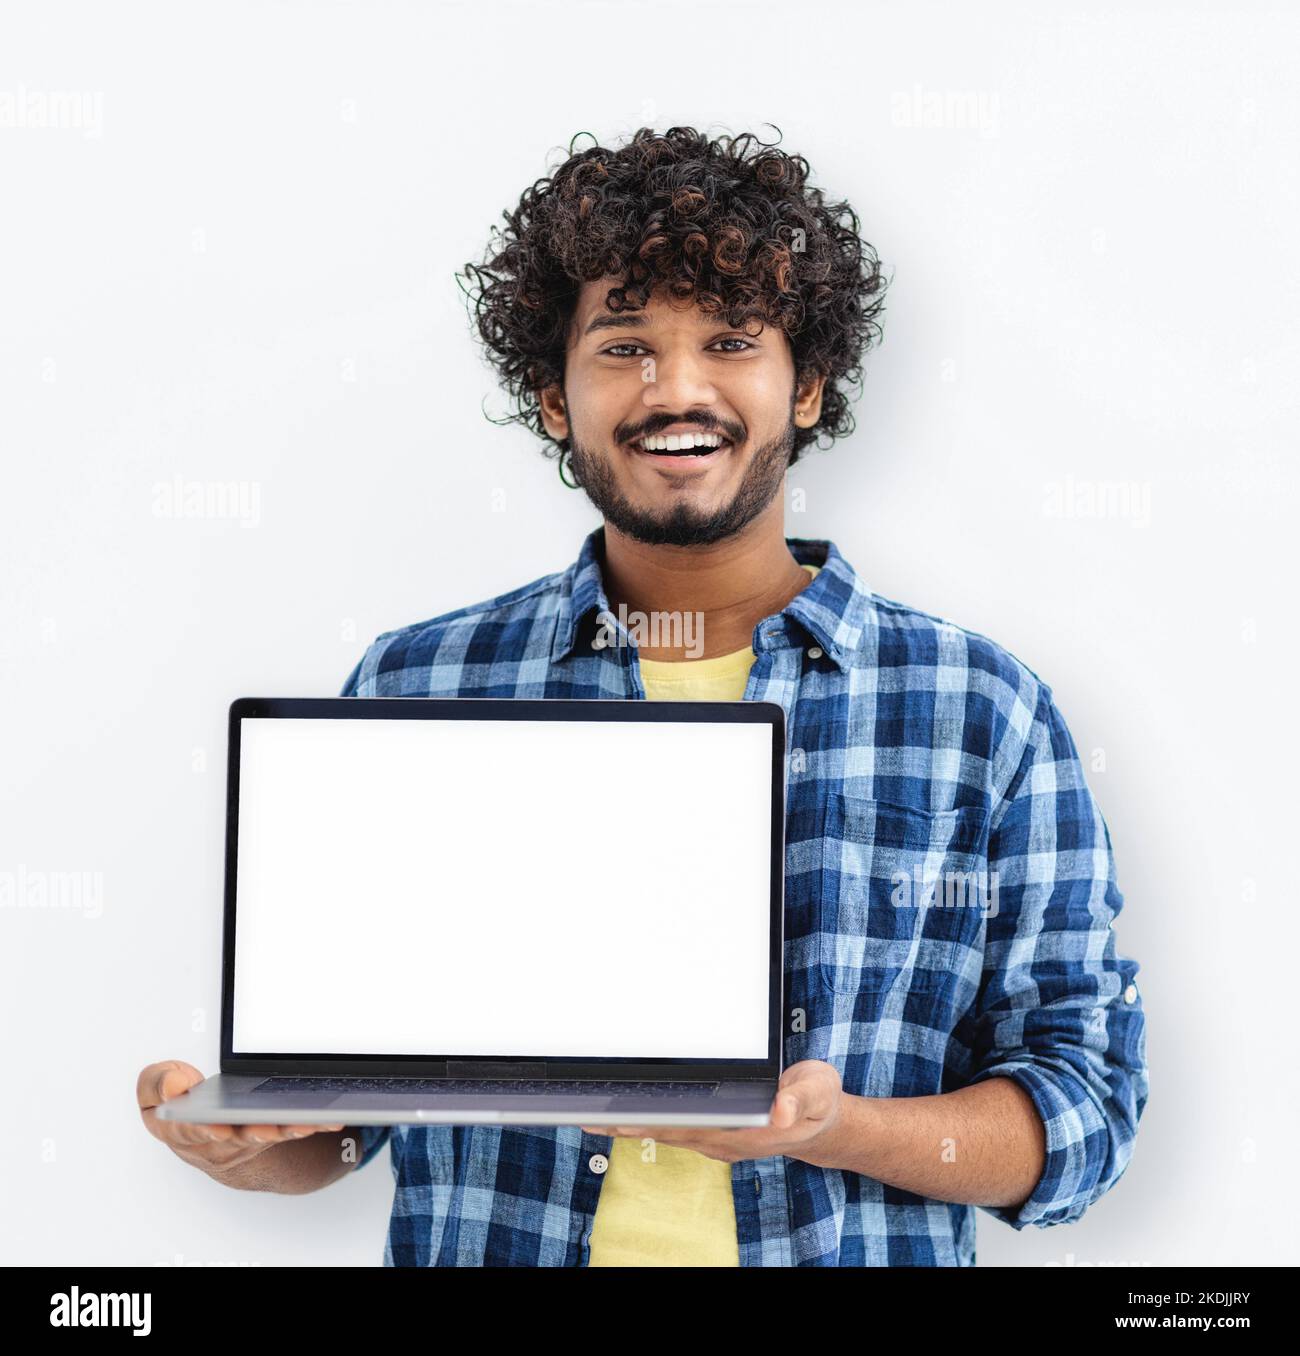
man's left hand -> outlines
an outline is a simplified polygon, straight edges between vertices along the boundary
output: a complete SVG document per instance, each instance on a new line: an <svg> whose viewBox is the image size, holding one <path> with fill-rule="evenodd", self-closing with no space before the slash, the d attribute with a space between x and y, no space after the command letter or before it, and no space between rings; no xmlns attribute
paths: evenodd
<svg viewBox="0 0 1300 1356"><path fill-rule="evenodd" d="M755 1128L713 1129L684 1126L630 1127L581 1127L589 1133L637 1139L653 1139L656 1143L693 1150L705 1156L730 1163L782 1155L798 1159L813 1149L814 1144L823 1145L838 1123L843 1100L840 1076L834 1067L822 1061L808 1060L794 1064L783 1072L773 1104L769 1125Z"/></svg>

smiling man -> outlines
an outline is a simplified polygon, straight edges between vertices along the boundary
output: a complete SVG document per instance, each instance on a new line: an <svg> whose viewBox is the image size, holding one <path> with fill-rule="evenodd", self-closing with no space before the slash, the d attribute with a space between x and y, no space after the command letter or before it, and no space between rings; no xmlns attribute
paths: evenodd
<svg viewBox="0 0 1300 1356"><path fill-rule="evenodd" d="M850 432L849 395L879 326L884 283L853 211L810 185L808 163L752 136L711 139L687 127L578 152L525 192L484 262L465 271L479 332L521 421L553 448L602 518L572 565L505 594L378 637L347 681L344 695L778 701L787 713L784 1073L768 1127L728 1131L424 1126L355 1129L364 1164L389 1140L396 1191L385 1256L388 1265L973 1265L975 1206L1018 1229L1076 1221L1127 1169L1148 1087L1137 963L1118 955L1112 925L1121 908L1109 834L1048 685L992 640L873 592L831 541L784 536L784 476L810 443ZM239 1129L208 1151L190 1138L183 1155L231 1186L303 1191L339 1177L337 1131L299 1142L253 1127L276 1142L259 1152ZM670 632L636 645L620 616L698 616L702 646L684 654ZM153 1133L168 1135L149 1108L198 1073L155 1066L141 1077L141 1108ZM574 861L589 850L575 825Z"/></svg>

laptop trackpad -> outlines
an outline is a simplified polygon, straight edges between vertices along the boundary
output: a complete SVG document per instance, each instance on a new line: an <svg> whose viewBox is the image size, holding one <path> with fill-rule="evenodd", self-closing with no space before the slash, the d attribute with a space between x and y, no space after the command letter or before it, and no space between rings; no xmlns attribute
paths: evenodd
<svg viewBox="0 0 1300 1356"><path fill-rule="evenodd" d="M221 1095L221 1105L233 1109L286 1109L317 1110L331 1106L340 1099L335 1095L323 1092L258 1093L254 1091Z"/></svg>

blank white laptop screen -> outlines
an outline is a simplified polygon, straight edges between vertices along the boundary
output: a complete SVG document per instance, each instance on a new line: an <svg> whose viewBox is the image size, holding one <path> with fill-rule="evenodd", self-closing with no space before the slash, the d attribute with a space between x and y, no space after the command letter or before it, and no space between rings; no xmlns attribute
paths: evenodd
<svg viewBox="0 0 1300 1356"><path fill-rule="evenodd" d="M764 723L243 718L241 722L233 1027L235 1053L758 1059L766 1058L770 939L772 732Z"/></svg>

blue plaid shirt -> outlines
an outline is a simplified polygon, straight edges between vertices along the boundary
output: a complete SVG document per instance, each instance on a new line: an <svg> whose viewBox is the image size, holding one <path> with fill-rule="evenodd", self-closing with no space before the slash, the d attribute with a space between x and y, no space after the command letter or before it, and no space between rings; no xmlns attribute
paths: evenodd
<svg viewBox="0 0 1300 1356"><path fill-rule="evenodd" d="M787 538L794 559L823 567L783 611L756 624L746 699L778 702L788 720L784 1063L815 1059L831 1063L852 1095L895 1098L941 1094L996 1076L1012 1078L1029 1094L1047 1129L1042 1178L1020 1208L969 1207L926 1198L858 1174L776 1157L735 1163L731 1174L742 1266L974 1265L976 1208L1019 1228L1073 1222L1123 1176L1148 1093L1144 1015L1134 979L1139 965L1118 955L1111 924L1121 909L1108 831L1048 685L1007 651L980 635L870 592L832 542ZM389 1140L396 1187L384 1265L584 1266L603 1176L591 1167L613 1139L567 1127L359 1127L360 1167ZM645 699L635 648L612 612L602 584L603 527L596 528L571 567L499 596L377 637L344 685L346 696ZM622 643L593 646L602 615Z"/></svg>

